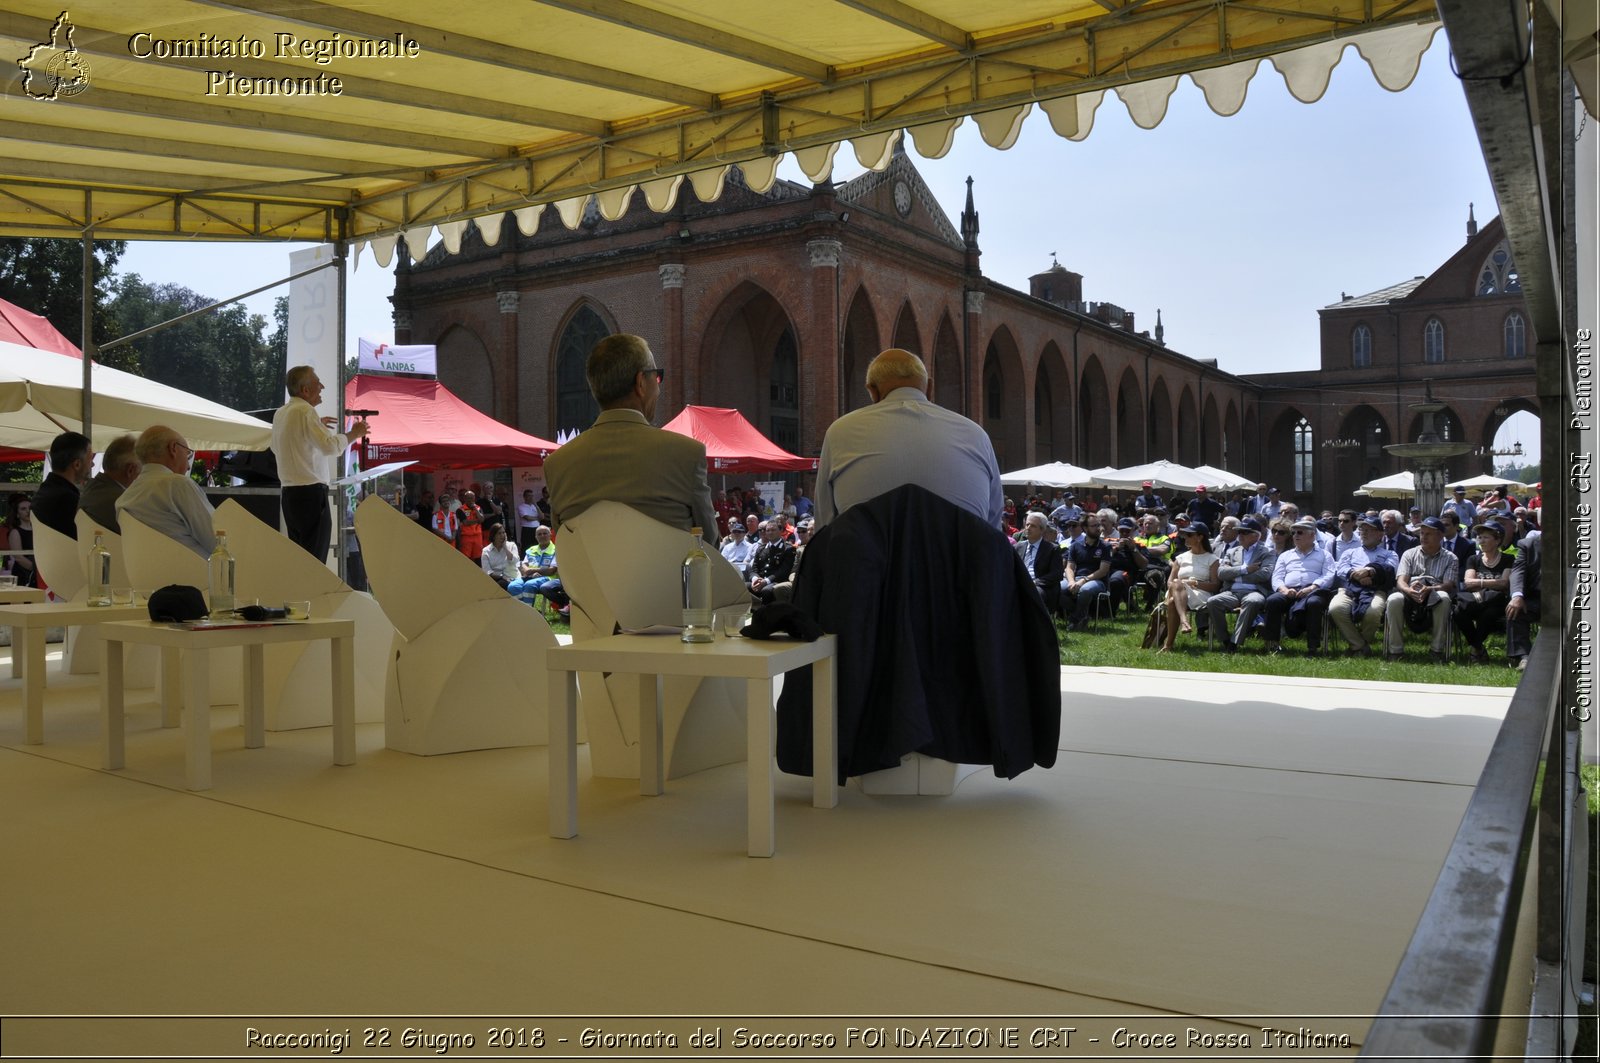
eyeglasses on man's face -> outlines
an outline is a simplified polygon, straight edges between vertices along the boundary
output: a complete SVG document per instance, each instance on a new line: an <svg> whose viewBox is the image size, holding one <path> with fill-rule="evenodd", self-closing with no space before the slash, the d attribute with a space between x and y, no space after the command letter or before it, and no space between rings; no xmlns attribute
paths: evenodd
<svg viewBox="0 0 1600 1063"><path fill-rule="evenodd" d="M659 384L664 378L664 371L661 367L652 366L639 371L647 375L653 374Z"/></svg>

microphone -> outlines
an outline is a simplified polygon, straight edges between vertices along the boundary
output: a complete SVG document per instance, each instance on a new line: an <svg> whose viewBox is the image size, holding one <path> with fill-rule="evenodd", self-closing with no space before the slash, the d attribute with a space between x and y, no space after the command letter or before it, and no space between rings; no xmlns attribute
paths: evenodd
<svg viewBox="0 0 1600 1063"><path fill-rule="evenodd" d="M348 409L344 412L350 416L354 416L360 418L370 418L378 415L381 411L373 409Z"/></svg>

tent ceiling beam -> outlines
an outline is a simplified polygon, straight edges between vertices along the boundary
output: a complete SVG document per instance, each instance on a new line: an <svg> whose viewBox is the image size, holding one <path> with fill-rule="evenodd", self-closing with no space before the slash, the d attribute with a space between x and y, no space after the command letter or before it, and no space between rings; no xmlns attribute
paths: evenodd
<svg viewBox="0 0 1600 1063"><path fill-rule="evenodd" d="M937 44L942 44L957 52L963 52L972 46L972 36L959 27L897 0L838 0L844 5L924 37Z"/></svg>
<svg viewBox="0 0 1600 1063"><path fill-rule="evenodd" d="M363 34L377 39L401 34L417 41L424 52L497 65L702 110L711 110L717 105L716 95L686 86L618 70L404 21L306 0L201 0L211 6L260 14L319 30Z"/></svg>
<svg viewBox="0 0 1600 1063"><path fill-rule="evenodd" d="M622 0L534 0L538 3L633 29L642 29L657 37L679 42L697 49L741 60L760 67L781 71L818 83L831 81L832 71L828 65L787 51L734 35L724 28L710 26L671 15Z"/></svg>

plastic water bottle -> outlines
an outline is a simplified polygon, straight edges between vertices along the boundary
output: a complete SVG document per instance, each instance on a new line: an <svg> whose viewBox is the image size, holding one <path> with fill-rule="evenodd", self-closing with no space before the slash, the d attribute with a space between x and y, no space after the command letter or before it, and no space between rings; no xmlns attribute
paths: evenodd
<svg viewBox="0 0 1600 1063"><path fill-rule="evenodd" d="M235 605L235 560L227 548L226 532L218 530L215 548L209 558L209 596L210 613L212 617L231 615Z"/></svg>
<svg viewBox="0 0 1600 1063"><path fill-rule="evenodd" d="M702 528L691 528L691 546L682 564L683 620L682 641L688 643L708 643L714 641L713 612L711 605L712 585L710 562L703 548Z"/></svg>
<svg viewBox="0 0 1600 1063"><path fill-rule="evenodd" d="M103 533L96 530L93 544L87 556L87 591L86 602L90 607L111 606L111 555L103 544Z"/></svg>

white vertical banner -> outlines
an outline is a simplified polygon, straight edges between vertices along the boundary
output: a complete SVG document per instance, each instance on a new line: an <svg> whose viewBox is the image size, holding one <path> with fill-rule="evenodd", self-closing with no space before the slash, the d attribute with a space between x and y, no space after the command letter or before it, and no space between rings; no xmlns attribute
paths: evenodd
<svg viewBox="0 0 1600 1063"><path fill-rule="evenodd" d="M339 274L333 244L292 252L290 256L290 274L298 274L318 266L328 267L291 281L289 295L287 368L302 365L311 365L324 385L323 400L317 409L320 417L337 417L342 409L341 337L339 326L338 286ZM341 474L335 463L339 459L326 459L322 471L323 482L331 483ZM335 547L330 558L330 567L337 569L340 520L334 513Z"/></svg>

